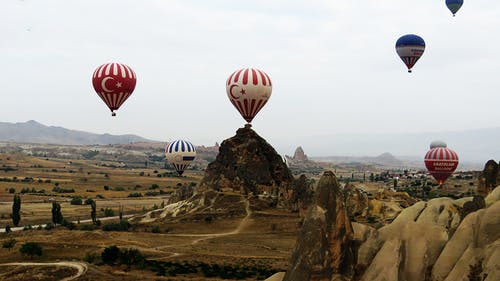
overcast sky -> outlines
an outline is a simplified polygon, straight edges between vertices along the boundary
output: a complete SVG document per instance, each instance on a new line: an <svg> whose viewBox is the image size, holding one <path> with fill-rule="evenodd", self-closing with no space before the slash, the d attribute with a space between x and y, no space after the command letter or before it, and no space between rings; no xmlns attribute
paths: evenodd
<svg viewBox="0 0 500 281"><path fill-rule="evenodd" d="M500 126L500 79L498 50L500 29L500 2L482 0L466 1L454 19L447 9L444 0L423 1L397 0L253 1L125 0L3 0L0 11L0 83L2 87L0 122L22 122L33 119L45 124L99 133L125 134L132 133L156 140L188 139L197 144L212 144L234 135L235 130L246 123L228 100L225 90L225 80L234 70L244 67L257 67L267 72L273 81L273 93L268 103L253 121L253 128L270 142L288 142L292 147L296 138L322 135L420 132L495 127ZM94 91L90 77L96 67L107 62L121 62L133 67L138 77L136 90L112 118L108 109ZM427 43L425 53L409 75L395 51L395 42L400 36L409 33L419 34Z"/></svg>

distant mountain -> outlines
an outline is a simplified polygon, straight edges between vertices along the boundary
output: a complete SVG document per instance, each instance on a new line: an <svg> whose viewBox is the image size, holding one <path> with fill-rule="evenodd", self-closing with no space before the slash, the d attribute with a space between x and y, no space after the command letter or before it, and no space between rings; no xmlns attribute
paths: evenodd
<svg viewBox="0 0 500 281"><path fill-rule="evenodd" d="M0 141L5 142L32 143L57 144L66 145L87 145L98 144L102 145L109 144L123 144L137 142L152 142L152 141L132 134L122 135L97 134L74 130L53 126L47 126L32 120L22 123L14 123L0 122Z"/></svg>
<svg viewBox="0 0 500 281"><path fill-rule="evenodd" d="M317 161L324 162L332 162L340 164L352 163L369 164L376 164L384 166L393 167L402 167L405 163L395 157L390 153L387 152L375 157L370 157L366 156L362 157L348 156L338 156L316 157L312 158Z"/></svg>
<svg viewBox="0 0 500 281"><path fill-rule="evenodd" d="M388 151L401 160L414 159L421 161L429 148L429 144L434 140L442 140L446 142L450 148L457 152L461 163L469 162L483 164L490 159L494 159L500 162L500 127L489 128L469 130L414 133L374 134L344 134L328 135L306 136L294 138L294 142L290 142L290 139L280 139L273 142L283 150L288 151L292 151L299 144L307 150L310 158L316 158L310 156L325 156L329 155L342 156L355 156L359 157L380 155L378 154Z"/></svg>

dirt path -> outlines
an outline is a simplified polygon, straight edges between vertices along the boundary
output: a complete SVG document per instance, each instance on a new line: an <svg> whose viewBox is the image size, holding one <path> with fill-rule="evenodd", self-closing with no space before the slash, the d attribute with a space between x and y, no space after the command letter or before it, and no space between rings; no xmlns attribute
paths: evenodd
<svg viewBox="0 0 500 281"><path fill-rule="evenodd" d="M18 262L14 263L10 263L0 264L0 266L55 266L72 267L77 269L77 273L74 275L63 279L60 281L68 281L73 280L81 276L86 273L87 269L87 265L85 263L77 262L67 262L45 263L23 262Z"/></svg>
<svg viewBox="0 0 500 281"><path fill-rule="evenodd" d="M175 247L189 245L195 245L202 241L208 240L219 237L234 235L239 233L248 225L252 212L250 208L250 203L247 199L242 196L243 200L245 204L246 216L241 220L236 229L227 232L211 234L164 234L172 237L201 237L194 240L190 243L172 246L167 246L159 247L158 249L172 248ZM175 256L182 255L179 253L175 253L174 252Z"/></svg>

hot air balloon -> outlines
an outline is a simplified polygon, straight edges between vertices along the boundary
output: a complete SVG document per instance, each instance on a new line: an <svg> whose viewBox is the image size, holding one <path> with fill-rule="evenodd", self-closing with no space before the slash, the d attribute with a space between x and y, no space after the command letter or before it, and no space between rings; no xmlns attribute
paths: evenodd
<svg viewBox="0 0 500 281"><path fill-rule="evenodd" d="M166 146L165 150L167 161L171 163L177 171L179 175L183 175L184 170L192 163L196 156L196 150L194 145L188 141L182 140L176 140L171 142Z"/></svg>
<svg viewBox="0 0 500 281"><path fill-rule="evenodd" d="M396 49L397 53L403 61L407 67L410 74L412 71L411 69L423 54L425 49L425 42L420 36L412 34L408 34L399 38L396 43Z"/></svg>
<svg viewBox="0 0 500 281"><path fill-rule="evenodd" d="M106 104L112 112L112 116L116 115L115 111L127 100L134 90L136 83L136 76L133 70L128 65L117 63L108 63L100 66L95 70L92 79L93 87L97 93Z"/></svg>
<svg viewBox="0 0 500 281"><path fill-rule="evenodd" d="M455 15L459 9L460 9L463 4L463 0L446 0L446 4L449 10L452 12L453 16L455 16Z"/></svg>
<svg viewBox="0 0 500 281"><path fill-rule="evenodd" d="M442 185L445 180L454 172L457 167L459 162L458 155L454 151L447 147L446 143L439 141L433 141L430 146L430 150L426 153L424 161L427 168L429 172L437 181L439 185Z"/></svg>
<svg viewBox="0 0 500 281"><path fill-rule="evenodd" d="M265 72L258 69L250 68L246 68L235 71L231 74L227 80L226 85L226 92L231 102L236 108L247 122L250 123L257 114L267 102L271 95L272 91L272 83L269 77Z"/></svg>

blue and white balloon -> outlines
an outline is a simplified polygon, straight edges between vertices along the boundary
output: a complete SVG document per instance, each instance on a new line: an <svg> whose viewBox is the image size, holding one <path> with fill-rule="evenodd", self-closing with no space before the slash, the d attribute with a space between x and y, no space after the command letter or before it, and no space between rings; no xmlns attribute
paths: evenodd
<svg viewBox="0 0 500 281"><path fill-rule="evenodd" d="M175 168L179 175L182 175L184 171L194 160L196 156L196 150L194 145L188 141L182 140L176 140L171 142L166 146L165 150L167 161Z"/></svg>
<svg viewBox="0 0 500 281"><path fill-rule="evenodd" d="M411 73L412 71L411 69L420 58L423 54L425 49L425 42L420 36L412 34L408 34L399 38L396 43L396 51L399 56L408 68L408 72Z"/></svg>

